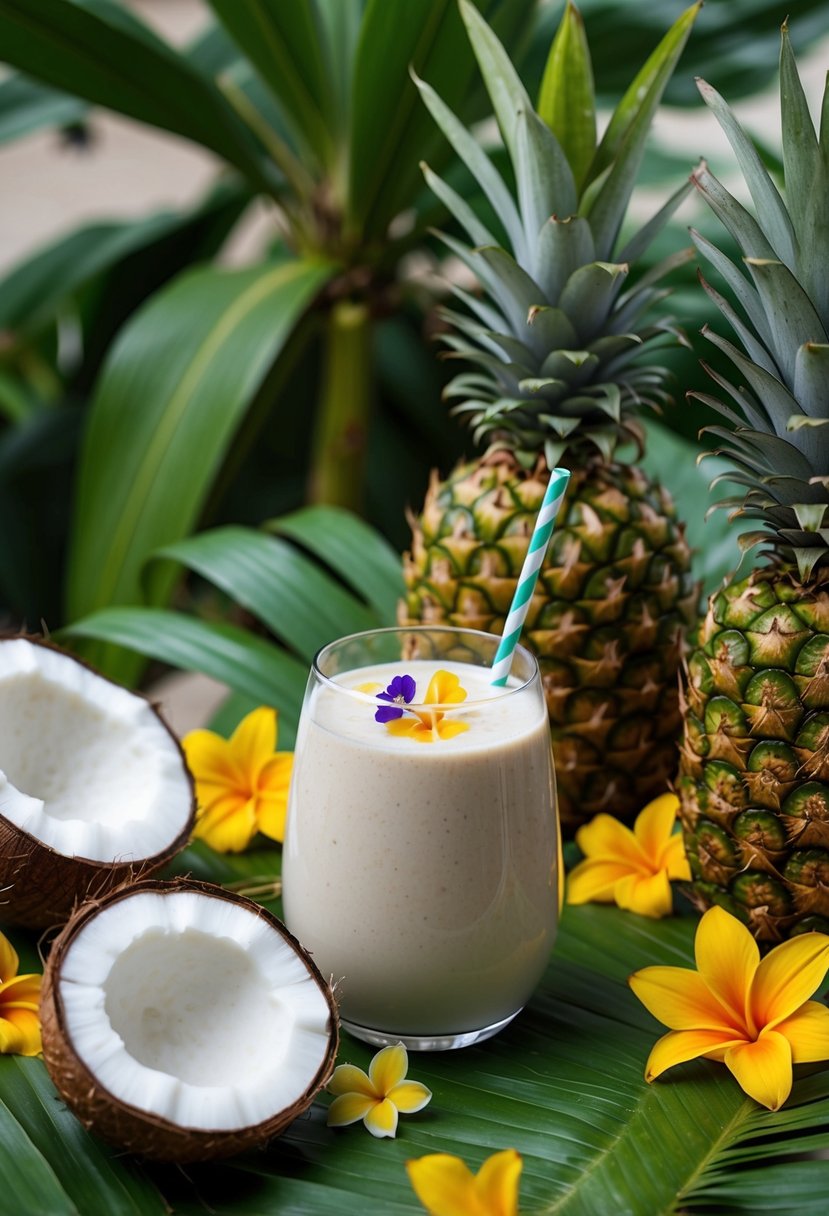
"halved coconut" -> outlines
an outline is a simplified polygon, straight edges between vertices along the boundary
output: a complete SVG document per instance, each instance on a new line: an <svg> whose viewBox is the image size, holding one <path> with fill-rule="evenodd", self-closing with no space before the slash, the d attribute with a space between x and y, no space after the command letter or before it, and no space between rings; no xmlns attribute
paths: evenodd
<svg viewBox="0 0 829 1216"><path fill-rule="evenodd" d="M160 1160L195 1161L230 1155L272 1138L308 1107L332 1073L338 1042L337 1013L332 993L310 957L277 919L247 898L198 881L147 881L125 888L79 910L56 940L45 970L41 1013L45 1062L60 1094L85 1126L123 1149Z"/></svg>
<svg viewBox="0 0 829 1216"><path fill-rule="evenodd" d="M35 928L62 924L78 901L104 893L131 878L155 872L185 846L191 832L195 809L193 785L179 744L154 707L144 699L110 682L70 655L46 643L21 637L0 639L0 920Z"/></svg>

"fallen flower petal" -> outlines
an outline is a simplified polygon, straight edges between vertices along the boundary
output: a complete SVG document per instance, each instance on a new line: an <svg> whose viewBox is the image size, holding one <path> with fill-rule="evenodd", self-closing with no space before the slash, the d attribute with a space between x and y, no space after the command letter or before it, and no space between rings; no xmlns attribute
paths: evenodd
<svg viewBox="0 0 829 1216"><path fill-rule="evenodd" d="M189 768L195 780L198 807L194 838L203 839L218 852L239 852L246 848L258 831L280 842L284 837L288 793L293 761L292 753L277 753L277 712L269 707L261 707L246 715L228 740L209 730L195 730L184 737L182 744Z"/></svg>
<svg viewBox="0 0 829 1216"><path fill-rule="evenodd" d="M671 1066L701 1057L726 1064L745 1093L771 1110L778 1110L791 1092L793 1063L829 1060L829 1010L808 998L819 988L829 967L829 936L817 933L805 934L775 947L761 962L755 941L744 924L717 906L706 911L698 926L695 943L697 970L664 966L644 968L630 976L629 985L649 1011L672 1030L654 1045L646 1066L645 1077L650 1082Z"/></svg>
<svg viewBox="0 0 829 1216"><path fill-rule="evenodd" d="M680 835L674 831L679 803L675 795L666 794L652 801L639 813L632 831L608 814L601 813L576 833L576 840L586 859L575 866L568 879L567 898L572 905L590 902L614 902L622 909L653 918L659 918L670 914L673 906L670 880L691 878Z"/></svg>
<svg viewBox="0 0 829 1216"><path fill-rule="evenodd" d="M413 1189L430 1216L516 1216L522 1159L513 1148L492 1155L482 1165L477 1175L473 1175L461 1158L448 1154L432 1154L407 1162L406 1166Z"/></svg>
<svg viewBox="0 0 829 1216"><path fill-rule="evenodd" d="M395 1137L399 1114L410 1114L422 1109L431 1099L431 1092L419 1082L406 1080L408 1057L405 1047L400 1043L381 1049L372 1059L368 1073L352 1064L342 1064L335 1069L327 1088L336 1097L327 1110L327 1126L336 1127L343 1126L362 1120L368 1131L376 1137Z"/></svg>

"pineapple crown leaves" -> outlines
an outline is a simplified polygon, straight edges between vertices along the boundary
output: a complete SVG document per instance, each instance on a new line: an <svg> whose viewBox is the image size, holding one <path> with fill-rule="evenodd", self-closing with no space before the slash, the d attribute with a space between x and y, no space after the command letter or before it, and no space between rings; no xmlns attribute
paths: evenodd
<svg viewBox="0 0 829 1216"><path fill-rule="evenodd" d="M721 96L704 81L697 82L701 94L727 136L750 193L755 215L735 200L703 163L692 175L693 184L741 249L742 268L693 229L690 233L697 249L731 289L737 308L700 275L701 285L735 333L739 347L706 327L702 334L728 357L743 382L737 387L702 364L733 404L709 394L690 394L719 412L732 426L706 428L723 442L715 454L726 456L735 470L723 478L745 488L741 497L727 497L720 505L763 524L765 529L744 536L744 548L765 544L764 555L782 564L796 565L801 580L829 576L829 274L829 82L824 93L820 131L815 132L785 24L781 30L780 87L785 198L766 169L755 146Z"/></svg>
<svg viewBox="0 0 829 1216"><path fill-rule="evenodd" d="M529 457L543 449L555 465L568 447L593 446L608 460L638 432L628 424L633 410L662 407L667 371L638 362L644 348L677 335L667 318L648 322L644 315L667 294L660 280L694 252L690 249L663 260L627 288L629 269L662 230L692 186L687 182L619 249L619 235L640 166L650 125L700 6L696 3L680 17L645 63L617 107L599 144L596 137L595 100L589 50L580 13L569 0L549 54L536 110L501 43L469 0L458 2L514 173L515 191L509 188L491 158L428 83L413 76L426 106L459 157L476 180L504 233L495 235L453 188L423 164L425 180L468 237L468 244L446 233L436 234L477 279L486 297L481 299L453 283L450 288L467 311L443 310L451 331L444 339L448 357L471 364L475 371L457 376L446 389L457 413L468 415L477 442L489 440Z"/></svg>

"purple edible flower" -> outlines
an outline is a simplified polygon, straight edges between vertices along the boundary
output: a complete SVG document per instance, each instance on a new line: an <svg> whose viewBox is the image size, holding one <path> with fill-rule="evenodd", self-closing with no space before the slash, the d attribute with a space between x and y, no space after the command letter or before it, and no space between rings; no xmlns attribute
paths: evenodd
<svg viewBox="0 0 829 1216"><path fill-rule="evenodd" d="M393 678L384 692L377 694L377 698L391 703L390 705L378 708L375 713L375 720L379 723L384 724L403 716L404 710L400 706L411 703L414 698L416 690L415 680L407 673Z"/></svg>

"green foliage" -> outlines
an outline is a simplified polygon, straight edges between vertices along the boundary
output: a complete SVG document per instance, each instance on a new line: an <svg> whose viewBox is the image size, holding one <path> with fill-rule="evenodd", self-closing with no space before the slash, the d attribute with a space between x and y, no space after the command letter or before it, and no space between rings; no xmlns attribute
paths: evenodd
<svg viewBox="0 0 829 1216"><path fill-rule="evenodd" d="M493 1151L513 1146L522 1154L521 1211L587 1216L606 1213L634 1216L702 1211L753 1216L792 1210L818 1216L824 1211L829 1161L797 1159L822 1143L829 1110L829 1071L798 1077L786 1108L772 1115L745 1097L722 1065L701 1061L675 1069L650 1087L644 1080L644 1062L661 1028L639 1004L625 982L630 971L649 964L692 965L693 918L652 921L607 907L567 907L548 972L527 1008L505 1032L477 1048L411 1057L411 1075L431 1088L434 1099L422 1113L401 1119L396 1140L375 1142L359 1124L339 1131L325 1128L325 1097L265 1151L220 1164L173 1169L139 1164L109 1151L84 1132L57 1100L40 1060L0 1059L0 1099L5 1105L0 1143L5 1169L1 1216L19 1216L20 1211L95 1216L162 1212L161 1193L178 1214L202 1214L205 1195L217 1216L338 1216L355 1210L370 1216L415 1216L423 1211L408 1184L404 1162L433 1151L459 1154L474 1169ZM274 871L274 852L210 860L202 845L188 851L176 868L253 883ZM345 1036L339 1059L365 1067L372 1051Z"/></svg>

